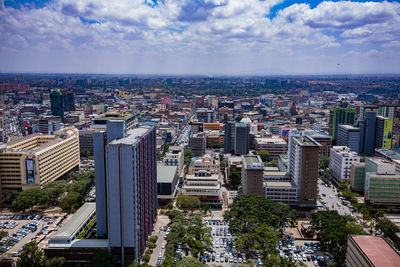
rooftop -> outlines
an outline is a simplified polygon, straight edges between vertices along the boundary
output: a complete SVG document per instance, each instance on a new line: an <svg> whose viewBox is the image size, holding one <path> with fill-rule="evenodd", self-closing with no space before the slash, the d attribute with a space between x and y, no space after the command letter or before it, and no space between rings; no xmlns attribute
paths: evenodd
<svg viewBox="0 0 400 267"><path fill-rule="evenodd" d="M53 235L51 239L71 239L76 232L85 224L86 224L89 218L95 213L96 209L96 203L92 202L87 202L82 205L70 219Z"/></svg>
<svg viewBox="0 0 400 267"><path fill-rule="evenodd" d="M110 145L124 144L128 145L132 145L136 143L138 139L139 138L143 136L149 131L151 130L151 126L150 126L145 125L140 127L132 129L127 132L127 136L123 138L114 140L111 143L110 141Z"/></svg>
<svg viewBox="0 0 400 267"><path fill-rule="evenodd" d="M255 155L247 155L245 156L241 156L243 157L243 161L245 164L245 168L252 169L264 169L264 165L260 157Z"/></svg>
<svg viewBox="0 0 400 267"><path fill-rule="evenodd" d="M349 130L353 130L358 131L359 129L359 128L349 125L344 125L342 124L338 126L346 129Z"/></svg>
<svg viewBox="0 0 400 267"><path fill-rule="evenodd" d="M255 138L256 142L259 144L279 144L286 145L287 143L284 139L280 138L273 138L264 137L260 138Z"/></svg>
<svg viewBox="0 0 400 267"><path fill-rule="evenodd" d="M361 236L356 236L352 235L351 237L357 245L363 252L365 255L371 262L375 267L398 267L400 264L400 257L393 249L383 238L379 237L363 235Z"/></svg>
<svg viewBox="0 0 400 267"><path fill-rule="evenodd" d="M290 182L284 181L267 181L269 182L265 182L266 187L295 187L295 185Z"/></svg>
<svg viewBox="0 0 400 267"><path fill-rule="evenodd" d="M177 173L177 166L167 166L159 164L157 166L157 182L160 183L172 183L176 173Z"/></svg>
<svg viewBox="0 0 400 267"><path fill-rule="evenodd" d="M108 111L105 113L99 115L94 119L96 120L94 121L115 119L120 120L125 120L129 119L134 116L133 115L129 113L123 112L116 110L111 110L113 111Z"/></svg>
<svg viewBox="0 0 400 267"><path fill-rule="evenodd" d="M294 139L302 146L320 146L320 144L315 141L310 137L306 136L295 136Z"/></svg>
<svg viewBox="0 0 400 267"><path fill-rule="evenodd" d="M379 149L375 149L376 152L387 158L392 160L396 159L400 159L400 153L390 149L385 148L381 148Z"/></svg>

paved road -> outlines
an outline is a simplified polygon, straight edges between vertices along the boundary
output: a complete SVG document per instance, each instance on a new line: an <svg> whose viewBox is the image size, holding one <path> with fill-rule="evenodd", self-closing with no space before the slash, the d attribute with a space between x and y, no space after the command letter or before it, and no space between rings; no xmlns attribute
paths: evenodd
<svg viewBox="0 0 400 267"><path fill-rule="evenodd" d="M164 257L165 249L162 249L162 245L163 243L167 243L165 239L166 235L166 231L160 231L161 226L165 226L169 223L169 219L168 216L164 215L158 215L157 221L154 230L152 234L158 236L158 239L156 243L156 247L153 250L149 263L151 266L155 266L158 259L158 256L161 251L162 257Z"/></svg>
<svg viewBox="0 0 400 267"><path fill-rule="evenodd" d="M321 196L321 200L320 201L324 202L328 209L333 210L331 209L337 210L340 215L350 215L352 214L348 207L347 207L340 203L341 202L339 198L338 192L335 190L337 189L332 186L325 186L325 184L320 180L318 180L318 184L319 194Z"/></svg>

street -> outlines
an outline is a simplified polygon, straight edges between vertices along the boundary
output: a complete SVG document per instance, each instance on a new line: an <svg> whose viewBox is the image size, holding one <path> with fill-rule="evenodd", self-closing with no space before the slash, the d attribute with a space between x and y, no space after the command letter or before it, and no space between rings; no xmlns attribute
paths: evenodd
<svg viewBox="0 0 400 267"><path fill-rule="evenodd" d="M318 180L318 185L320 200L321 206L325 206L330 210L335 209L333 210L337 210L340 215L352 215L352 214L348 207L340 203L341 202L339 198L339 196L335 188L332 186L327 187L321 180Z"/></svg>

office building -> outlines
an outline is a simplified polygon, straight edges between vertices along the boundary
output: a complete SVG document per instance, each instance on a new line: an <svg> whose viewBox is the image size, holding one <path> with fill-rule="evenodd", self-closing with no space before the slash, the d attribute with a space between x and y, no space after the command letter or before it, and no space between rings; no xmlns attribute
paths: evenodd
<svg viewBox="0 0 400 267"><path fill-rule="evenodd" d="M292 131L289 135L289 143L288 156L289 160L288 165L288 171L291 178L297 187L297 199L300 206L312 206L316 205L317 197L317 188L318 172L319 154L320 144L307 135Z"/></svg>
<svg viewBox="0 0 400 267"><path fill-rule="evenodd" d="M250 194L255 193L263 196L263 180L264 165L260 157L255 155L243 155L242 158L242 182L241 180L243 194Z"/></svg>
<svg viewBox="0 0 400 267"><path fill-rule="evenodd" d="M335 145L336 143L338 127L339 124L349 125L353 125L355 120L355 109L343 108L331 108L330 110L329 125L329 133L332 137L332 141Z"/></svg>
<svg viewBox="0 0 400 267"><path fill-rule="evenodd" d="M200 133L198 132L203 132L204 130L204 122L202 121L193 120L189 122L190 127L191 131L190 130L191 134Z"/></svg>
<svg viewBox="0 0 400 267"><path fill-rule="evenodd" d="M187 174L185 177L185 183L182 187L182 194L187 195L194 196L198 198L202 204L207 204L212 207L222 207L222 203L223 201L221 193L221 189L220 178L218 174L214 174L209 172L205 170L201 170L192 174Z"/></svg>
<svg viewBox="0 0 400 267"><path fill-rule="evenodd" d="M264 196L265 198L273 200L273 201L285 203L289 205L294 205L298 203L297 200L297 189L296 185L292 182L288 181L268 181L264 183Z"/></svg>
<svg viewBox="0 0 400 267"><path fill-rule="evenodd" d="M353 151L350 151L349 147L343 146L332 146L330 154L331 161L329 165L330 170L335 182L338 184L343 181L350 181L351 165L354 163L359 163L360 159L357 153Z"/></svg>
<svg viewBox="0 0 400 267"><path fill-rule="evenodd" d="M375 149L380 148L384 148L391 149L392 145L392 137L393 123L393 119L381 116L377 116L376 119L375 140Z"/></svg>
<svg viewBox="0 0 400 267"><path fill-rule="evenodd" d="M365 160L365 172L380 173L395 173L395 165L391 162L388 160L376 157L367 157Z"/></svg>
<svg viewBox="0 0 400 267"><path fill-rule="evenodd" d="M41 119L40 119L38 124L39 128L39 132L45 135L55 135L57 131L58 131L61 129L61 125L60 118L56 117L46 117Z"/></svg>
<svg viewBox="0 0 400 267"><path fill-rule="evenodd" d="M59 116L64 123L64 114L65 108L64 97L61 91L59 90L55 90L50 93L51 112L53 116Z"/></svg>
<svg viewBox="0 0 400 267"><path fill-rule="evenodd" d="M172 201L176 195L178 183L178 169L177 165L166 166L166 165L157 164L157 197L160 203L161 202L165 202Z"/></svg>
<svg viewBox="0 0 400 267"><path fill-rule="evenodd" d="M356 162L351 165L350 180L350 186L353 191L364 192L365 184L365 163L361 162Z"/></svg>
<svg viewBox="0 0 400 267"><path fill-rule="evenodd" d="M205 153L206 145L206 137L204 132L200 132L196 133L192 133L189 139L189 145L191 149L195 156L200 156L204 154Z"/></svg>
<svg viewBox="0 0 400 267"><path fill-rule="evenodd" d="M123 127L125 128L125 132L129 130L134 128L136 123L135 116L129 113L117 110L111 110L99 115L94 119L92 129L99 130L106 130L106 126L108 121L110 120L117 121L123 121Z"/></svg>
<svg viewBox="0 0 400 267"><path fill-rule="evenodd" d="M249 151L249 135L250 127L244 122L237 122L239 123L235 123L235 137L234 150L236 155L247 155Z"/></svg>
<svg viewBox="0 0 400 267"><path fill-rule="evenodd" d="M85 130L80 130L79 133L79 138L80 150L81 152L85 151L89 151L90 155L93 155L94 151L94 134L95 130L89 129Z"/></svg>
<svg viewBox="0 0 400 267"><path fill-rule="evenodd" d="M80 159L79 150L79 132L75 129L66 129L56 133L56 135L45 135L38 133L19 138L18 140L9 142L1 146L0 151L0 177L2 192L17 194L23 190L35 187L43 186L66 175L70 172L79 168Z"/></svg>
<svg viewBox="0 0 400 267"><path fill-rule="evenodd" d="M376 154L388 160L395 165L395 173L400 174L400 153L394 150L383 148L379 148L381 149L375 149Z"/></svg>
<svg viewBox="0 0 400 267"><path fill-rule="evenodd" d="M105 156L106 166L106 192L105 196L107 205L107 235L110 248L121 248L122 260L132 258L138 262L144 252L147 239L152 232L154 223L157 215L157 179L156 156L156 130L154 125L143 125L128 131L126 135L119 139L117 138L107 144Z"/></svg>
<svg viewBox="0 0 400 267"><path fill-rule="evenodd" d="M379 115L379 106L377 105L366 105L360 108L360 116L361 120L365 120L365 113L368 112L373 112L377 114L375 115Z"/></svg>
<svg viewBox="0 0 400 267"><path fill-rule="evenodd" d="M235 135L234 128L234 122L229 121L225 123L224 128L224 153L233 153L234 151L234 133Z"/></svg>
<svg viewBox="0 0 400 267"><path fill-rule="evenodd" d="M255 142L254 140L256 150L267 150L269 153L269 157L273 159L277 159L279 155L286 154L287 154L288 145L286 141L280 137L276 138L271 138L264 137L260 138L255 138Z"/></svg>
<svg viewBox="0 0 400 267"><path fill-rule="evenodd" d="M381 237L362 235L358 236L354 235L349 235L348 240L348 246L346 256L346 266L353 267L386 267L393 266L391 267L399 266L400 261L400 257L398 253Z"/></svg>
<svg viewBox="0 0 400 267"><path fill-rule="evenodd" d="M381 104L380 106L379 104L379 115L382 116L392 119L394 118L394 116L395 112L400 110L400 106L398 105L385 104Z"/></svg>
<svg viewBox="0 0 400 267"><path fill-rule="evenodd" d="M337 145L340 146L345 146L349 148L352 151L359 153L360 139L360 129L352 126L350 125L344 125L340 124L338 128Z"/></svg>
<svg viewBox="0 0 400 267"><path fill-rule="evenodd" d="M184 152L182 147L176 146L170 146L164 157L163 161L164 165L169 166L177 166L178 168L178 176L180 175L183 169L184 165Z"/></svg>
<svg viewBox="0 0 400 267"><path fill-rule="evenodd" d="M376 117L376 113L372 112L366 112L365 116L365 120L359 122L360 128L360 151L359 153L363 154L370 155L374 154L375 138Z"/></svg>
<svg viewBox="0 0 400 267"><path fill-rule="evenodd" d="M64 110L67 111L75 111L74 94L74 92L70 91L63 91L62 94L63 94L64 102Z"/></svg>
<svg viewBox="0 0 400 267"><path fill-rule="evenodd" d="M306 134L308 135L322 146L320 146L319 156L324 156L329 157L330 155L330 151L332 144L332 137L324 132L320 131L322 132L308 133Z"/></svg>
<svg viewBox="0 0 400 267"><path fill-rule="evenodd" d="M205 155L195 158L192 159L190 164L188 168L188 174L192 174L196 173L200 171L205 171L209 172L213 174L219 174L220 172L220 163L219 158L217 155L205 154Z"/></svg>

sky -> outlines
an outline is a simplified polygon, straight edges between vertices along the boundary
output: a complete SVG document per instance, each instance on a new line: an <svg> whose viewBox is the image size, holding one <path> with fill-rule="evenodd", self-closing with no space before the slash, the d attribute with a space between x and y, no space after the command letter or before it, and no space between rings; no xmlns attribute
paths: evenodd
<svg viewBox="0 0 400 267"><path fill-rule="evenodd" d="M102 73L188 75L287 75L310 74L400 74L400 1L339 1L251 0L36 0L0 0L0 72L63 73Z"/></svg>

